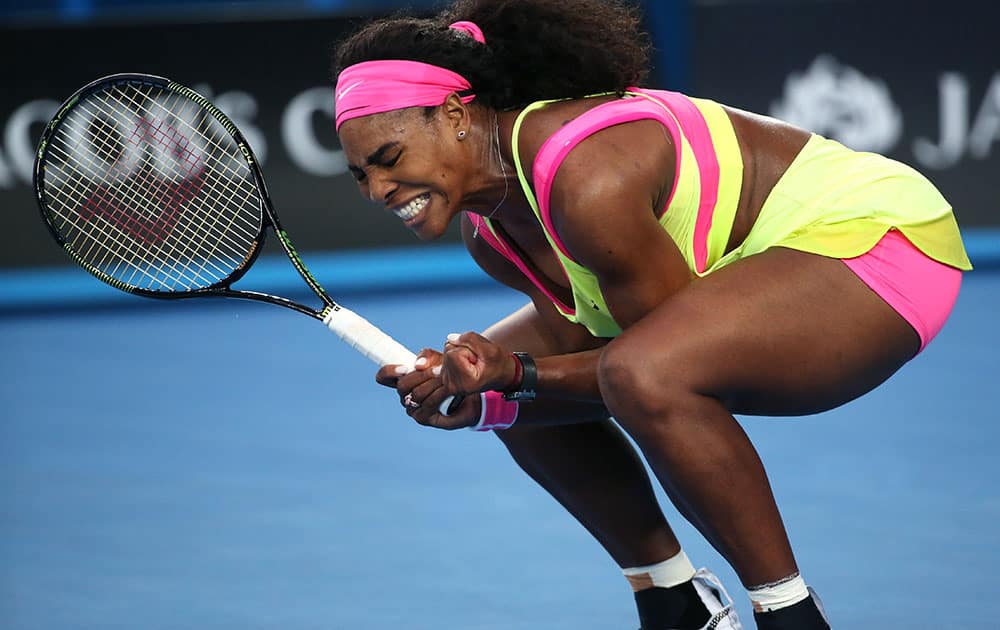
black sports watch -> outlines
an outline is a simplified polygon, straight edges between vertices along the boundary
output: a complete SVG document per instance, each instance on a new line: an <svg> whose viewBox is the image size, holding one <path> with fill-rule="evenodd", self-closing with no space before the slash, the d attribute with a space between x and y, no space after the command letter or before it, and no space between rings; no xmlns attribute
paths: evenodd
<svg viewBox="0 0 1000 630"><path fill-rule="evenodd" d="M504 400L520 402L529 402L535 399L536 395L537 379L537 367L532 357L526 353L520 352L513 352L512 354L521 365L521 369L522 376L516 390L503 392L503 396Z"/></svg>

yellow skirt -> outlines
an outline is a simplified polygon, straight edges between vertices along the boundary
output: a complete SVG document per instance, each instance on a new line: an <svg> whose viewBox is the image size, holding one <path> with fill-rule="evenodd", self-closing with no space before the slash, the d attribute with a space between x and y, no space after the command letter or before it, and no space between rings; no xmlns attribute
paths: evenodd
<svg viewBox="0 0 1000 630"><path fill-rule="evenodd" d="M951 206L926 178L910 167L880 155L853 151L832 140L813 135L768 196L752 229L743 243L711 266L710 272L736 260L776 246L780 246L836 258L852 258L868 252L891 229L897 229L918 248L932 259L962 270L972 269Z"/></svg>

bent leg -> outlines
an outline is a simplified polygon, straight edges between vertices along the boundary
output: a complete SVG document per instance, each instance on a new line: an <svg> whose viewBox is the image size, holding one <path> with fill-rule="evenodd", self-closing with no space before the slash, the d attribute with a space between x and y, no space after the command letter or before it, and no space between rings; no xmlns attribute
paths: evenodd
<svg viewBox="0 0 1000 630"><path fill-rule="evenodd" d="M519 425L496 433L519 466L548 492L592 534L622 568L654 564L676 555L681 549L659 506L643 463L620 429L609 418L604 406L573 403L540 402L522 405L521 414L546 414L546 407L559 407L560 416L565 415L568 405L579 408L579 423L550 426ZM529 305L487 330L484 335L504 347L541 356L550 353L549 342L540 336L542 330L533 307Z"/></svg>
<svg viewBox="0 0 1000 630"><path fill-rule="evenodd" d="M840 261L779 247L733 264L696 282L611 341L601 358L600 381L604 400L616 418L638 443L673 502L693 516L692 522L730 562L746 587L777 581L798 571L764 468L754 448L732 414L803 415L829 409L853 399L880 384L917 352L920 341L912 328Z"/></svg>
<svg viewBox="0 0 1000 630"><path fill-rule="evenodd" d="M591 533L622 568L654 564L678 554L680 547L655 498L651 484L643 464L619 428L609 420L589 423L541 427L535 426L515 427L497 434L519 466L547 491Z"/></svg>
<svg viewBox="0 0 1000 630"><path fill-rule="evenodd" d="M535 415L564 423L553 425L522 424L496 433L521 468L547 491L595 537L622 569L629 569L639 617L643 630L702 628L711 615L724 610L733 615L732 605L720 600L711 587L710 574L696 574L664 516L657 501L644 464L619 427L609 419L605 406L566 401L538 401L522 406L519 415ZM545 338L535 308L530 305L487 330L485 335L506 348L526 351L537 356L564 352L552 338Z"/></svg>

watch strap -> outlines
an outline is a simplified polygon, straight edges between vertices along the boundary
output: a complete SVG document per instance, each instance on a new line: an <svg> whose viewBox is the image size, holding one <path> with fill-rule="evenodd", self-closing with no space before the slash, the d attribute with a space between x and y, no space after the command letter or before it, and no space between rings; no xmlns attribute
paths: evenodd
<svg viewBox="0 0 1000 630"><path fill-rule="evenodd" d="M513 352L512 354L521 366L521 376L520 383L515 385L515 389L508 391L503 394L505 400L522 402L528 402L536 398L537 379L537 367L535 361L529 354L522 352Z"/></svg>

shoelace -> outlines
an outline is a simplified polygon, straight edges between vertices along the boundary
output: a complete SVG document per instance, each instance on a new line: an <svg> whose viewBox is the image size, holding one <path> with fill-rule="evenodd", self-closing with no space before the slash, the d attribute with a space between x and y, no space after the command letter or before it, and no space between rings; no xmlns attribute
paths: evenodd
<svg viewBox="0 0 1000 630"><path fill-rule="evenodd" d="M709 621L703 630L716 630L719 624L729 616L733 610L732 603L716 613Z"/></svg>

